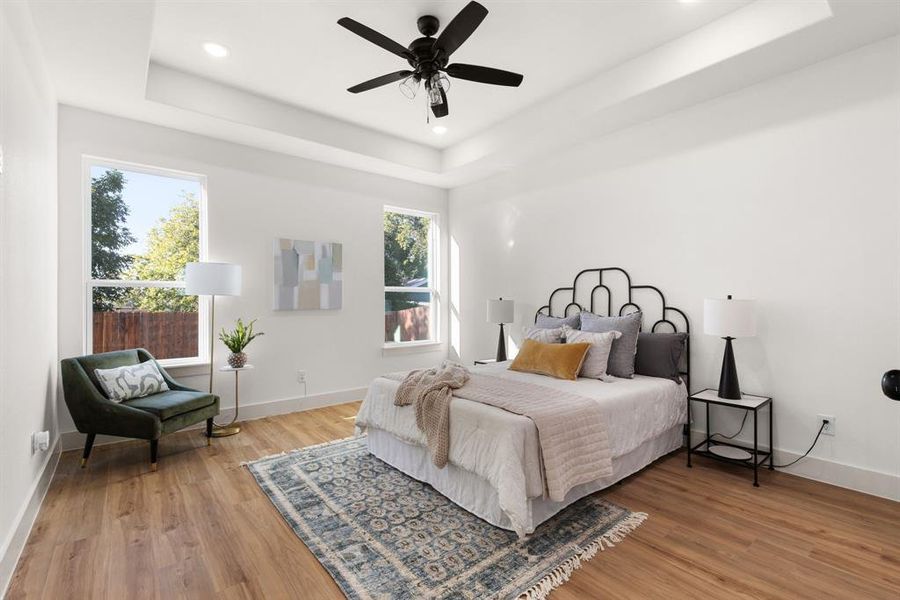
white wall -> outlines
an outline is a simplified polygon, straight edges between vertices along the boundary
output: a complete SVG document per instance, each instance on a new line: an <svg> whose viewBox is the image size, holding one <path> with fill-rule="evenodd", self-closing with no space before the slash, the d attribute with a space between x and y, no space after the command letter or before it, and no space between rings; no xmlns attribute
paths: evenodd
<svg viewBox="0 0 900 600"><path fill-rule="evenodd" d="M497 329L485 323L485 298L503 296L518 301L514 339L555 287L569 285L578 269L622 265L638 282L659 285L672 305L685 309L693 320L693 389L717 385L723 346L721 340L702 335L702 300L727 294L758 299L761 327L758 338L737 340L735 349L743 390L775 396L775 446L787 453L804 453L817 430L816 414L835 415L837 436L820 440L811 460L798 465L798 472L900 499L900 404L883 398L878 383L884 370L900 367L900 249L898 245L900 140L900 50L897 37L879 43L698 106L594 140L548 160L450 192L453 280L454 349L467 361L495 353ZM734 430L738 417L715 421L722 430Z"/></svg>
<svg viewBox="0 0 900 600"><path fill-rule="evenodd" d="M3 172L0 178L0 591L2 595L44 492L55 457L53 451L31 453L31 432L50 430L52 451L57 436L56 415L57 339L56 272L57 221L56 208L56 100L45 71L27 8L13 3L0 3L0 141L3 157Z"/></svg>
<svg viewBox="0 0 900 600"><path fill-rule="evenodd" d="M296 410L313 405L298 399L303 390L296 380L297 369L306 369L310 395L351 389L350 398L361 399L361 389L377 374L431 364L446 356L446 343L425 351L383 354L383 243L382 212L385 204L439 212L442 225L442 247L446 247L447 199L444 190L309 161L156 126L61 105L59 116L59 251L60 357L79 355L83 350L84 280L82 272L84 241L81 177L83 154L204 174L208 179L209 260L239 263L243 268L243 295L217 298L216 313L217 329L239 318L258 318L258 329L266 333L247 349L256 370L240 378L242 415L261 415L259 404L289 399L277 404L279 410ZM272 243L276 237L338 241L344 243L344 294L342 311L272 311L273 275ZM216 392L223 397L223 407L233 406L233 377L217 372ZM202 390L207 384L205 377L181 374L181 380ZM60 421L63 432L75 430L66 408L61 404ZM217 340L216 364L223 365L227 351Z"/></svg>

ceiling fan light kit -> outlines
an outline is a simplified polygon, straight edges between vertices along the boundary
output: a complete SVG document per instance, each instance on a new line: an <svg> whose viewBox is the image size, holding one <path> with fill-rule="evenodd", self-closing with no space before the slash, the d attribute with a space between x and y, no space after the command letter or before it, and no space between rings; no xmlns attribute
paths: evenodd
<svg viewBox="0 0 900 600"><path fill-rule="evenodd" d="M450 56L468 39L488 14L488 9L473 0L458 13L435 39L434 35L440 30L440 22L436 17L429 15L421 16L417 21L418 30L423 36L412 41L407 48L380 33L348 17L339 19L338 24L374 44L406 60L413 70L406 69L383 75L348 88L350 93L359 93L398 81L401 92L409 99L415 98L420 83L424 82L429 106L435 117L440 118L450 114L446 93L450 86L448 76L480 83L513 87L519 87L524 77L520 74L488 67L458 63L448 64Z"/></svg>

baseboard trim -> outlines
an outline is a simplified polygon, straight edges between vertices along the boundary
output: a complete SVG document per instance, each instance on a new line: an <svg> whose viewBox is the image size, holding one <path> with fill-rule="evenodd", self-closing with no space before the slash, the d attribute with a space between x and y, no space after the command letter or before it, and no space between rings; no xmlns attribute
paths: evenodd
<svg viewBox="0 0 900 600"><path fill-rule="evenodd" d="M303 411L361 400L365 395L367 387L359 387L298 397L279 399L240 406L239 416L241 421L247 421L277 415ZM67 431L60 434L61 445L63 451L82 449L84 444L85 435L76 431ZM112 436L97 435L94 446L125 442L131 439ZM234 416L234 407L225 407L216 421L228 421ZM201 423L187 429L200 429L205 425Z"/></svg>
<svg viewBox="0 0 900 600"><path fill-rule="evenodd" d="M18 518L12 533L5 548L0 551L0 598L4 598L12 579L17 565L29 537L58 465L61 451L60 438L57 438L46 460L39 476L33 485L28 500L24 505Z"/></svg>
<svg viewBox="0 0 900 600"><path fill-rule="evenodd" d="M794 475L885 498L896 501L900 501L900 476L827 460L812 456L807 456L791 467L783 468L778 470ZM798 459L802 454L775 449L775 464L786 464Z"/></svg>
<svg viewBox="0 0 900 600"><path fill-rule="evenodd" d="M871 470L809 455L790 467L778 469L782 472L817 481L900 502L900 475ZM802 454L776 448L774 452L774 464L786 464L798 459ZM694 430L692 435L695 445L706 435L705 431ZM746 443L743 439L738 441ZM760 446L765 449L765 445Z"/></svg>

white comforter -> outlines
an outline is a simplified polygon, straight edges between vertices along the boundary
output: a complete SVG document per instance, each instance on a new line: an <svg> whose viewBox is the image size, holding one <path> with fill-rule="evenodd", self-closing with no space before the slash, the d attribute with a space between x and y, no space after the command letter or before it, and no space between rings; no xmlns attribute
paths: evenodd
<svg viewBox="0 0 900 600"><path fill-rule="evenodd" d="M450 408L450 442L449 461L486 479L498 492L499 504L514 524L530 522L528 498L542 497L544 489L536 427L529 418L476 402L454 398ZM476 367L472 370L501 377L515 379L547 388L547 393L562 390L594 399L600 403L606 420L613 460L686 420L686 392L684 384L677 384L669 380L638 375L631 380L614 378L604 381L585 379L569 381L508 370L508 362ZM425 446L425 438L416 426L414 408L394 406L393 399L400 382L384 378L375 378L355 420L358 428L372 427L384 430L403 440Z"/></svg>

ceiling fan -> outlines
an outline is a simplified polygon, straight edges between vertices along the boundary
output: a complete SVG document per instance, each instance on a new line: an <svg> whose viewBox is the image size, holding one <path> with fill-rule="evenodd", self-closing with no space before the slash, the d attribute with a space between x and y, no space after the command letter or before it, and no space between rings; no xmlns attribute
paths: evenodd
<svg viewBox="0 0 900 600"><path fill-rule="evenodd" d="M425 85L431 110L437 119L449 115L446 91L449 87L447 76L487 84L518 87L523 79L523 75L503 70L482 66L458 63L448 64L450 56L467 40L488 14L488 10L477 2L471 0L451 21L435 39L441 23L436 17L429 15L422 16L417 21L418 30L424 37L417 38L405 47L376 31L348 17L339 19L338 24L374 44L406 60L412 68L398 71L377 77L349 88L348 91L355 94L401 80L400 89L408 97L413 99L421 81Z"/></svg>

